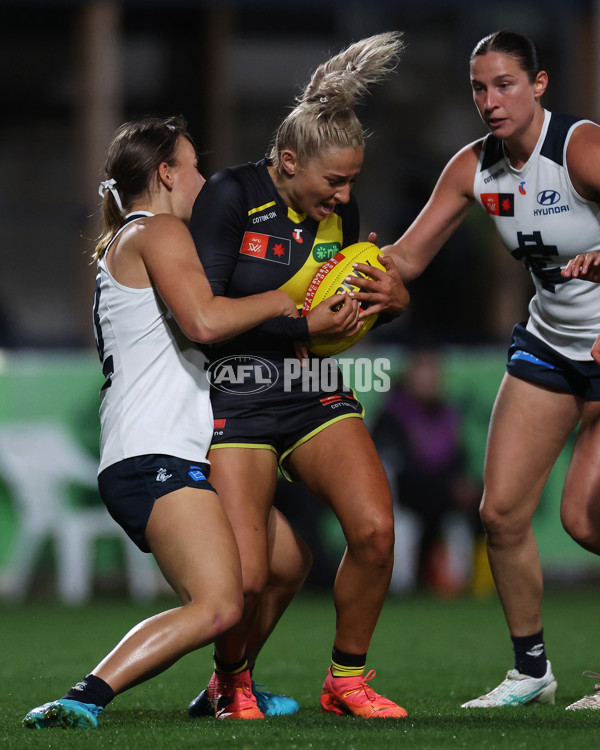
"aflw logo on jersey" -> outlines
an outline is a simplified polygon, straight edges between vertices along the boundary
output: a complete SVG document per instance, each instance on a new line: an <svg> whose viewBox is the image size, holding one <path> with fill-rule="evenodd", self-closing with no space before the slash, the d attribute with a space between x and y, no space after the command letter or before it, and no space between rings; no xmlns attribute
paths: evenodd
<svg viewBox="0 0 600 750"><path fill-rule="evenodd" d="M286 238L282 238L264 234L251 232L245 232L243 240L240 249L240 253L253 257L285 264L289 266L291 253L291 240Z"/></svg>
<svg viewBox="0 0 600 750"><path fill-rule="evenodd" d="M500 193L487 193L485 194L480 194L480 198L485 209L490 215L514 217L514 194Z"/></svg>

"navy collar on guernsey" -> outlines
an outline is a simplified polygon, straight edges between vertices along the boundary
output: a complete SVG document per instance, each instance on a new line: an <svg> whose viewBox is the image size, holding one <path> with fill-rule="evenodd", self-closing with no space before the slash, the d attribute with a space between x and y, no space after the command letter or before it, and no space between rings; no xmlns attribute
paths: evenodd
<svg viewBox="0 0 600 750"><path fill-rule="evenodd" d="M104 253L102 257L105 259L113 243L127 225L132 222L138 219L146 217L151 217L155 215L153 213L145 211L137 211L127 214L124 218L123 223L116 232L106 247Z"/></svg>
<svg viewBox="0 0 600 750"><path fill-rule="evenodd" d="M139 210L139 211L131 212L125 216L123 226L131 222L140 218L147 217L151 217L155 215L151 212Z"/></svg>

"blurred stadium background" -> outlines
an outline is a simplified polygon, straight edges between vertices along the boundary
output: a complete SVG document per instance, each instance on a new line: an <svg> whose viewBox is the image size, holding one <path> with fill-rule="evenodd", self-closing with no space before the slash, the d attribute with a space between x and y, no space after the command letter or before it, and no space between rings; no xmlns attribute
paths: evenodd
<svg viewBox="0 0 600 750"><path fill-rule="evenodd" d="M389 29L404 29L408 46L397 75L376 90L361 115L370 132L365 167L355 190L361 206L363 236L377 230L381 245L394 240L420 210L446 160L461 146L485 132L471 102L467 62L473 46L486 33L508 27L532 36L541 48L551 80L545 106L600 121L600 1L506 0L502 3L432 0L302 0L257 1L149 0L52 1L0 0L0 63L4 114L0 122L0 551L0 597L17 602L45 591L77 604L105 587L124 586L134 597L149 598L160 590L146 562L127 554L98 519L99 501L92 476L98 441L97 393L102 381L93 346L90 307L95 274L88 255L98 230L98 188L105 148L118 123L146 115L184 114L202 153L201 168L205 176L229 164L262 158L275 128L315 65L355 39ZM444 375L444 396L462 412L470 473L480 479L489 411L503 371L504 353L512 325L525 317L530 288L527 275L500 245L481 212L474 210L437 260L411 288L412 305L403 318L376 331L352 354L391 359L393 376L401 376L409 348L425 339L440 350ZM543 563L550 581L587 583L600 575L599 562L580 550L562 532L557 512L567 453L551 475L536 521ZM313 500L284 487L280 501L302 528L312 532L317 563L310 584L328 583L339 556L340 534L324 512L315 524ZM363 393L369 424L373 424L381 404L381 393ZM490 591L481 562L475 564L471 575L482 574L477 592ZM86 542L74 564L68 554L75 537ZM56 510L44 513L29 502L56 503ZM472 592L474 578L459 588ZM59 466L67 451L72 451L64 469Z"/></svg>

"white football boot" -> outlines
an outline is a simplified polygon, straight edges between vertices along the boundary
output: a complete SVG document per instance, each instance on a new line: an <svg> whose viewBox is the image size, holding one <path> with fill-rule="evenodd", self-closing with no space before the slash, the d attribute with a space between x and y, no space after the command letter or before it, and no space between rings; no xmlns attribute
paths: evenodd
<svg viewBox="0 0 600 750"><path fill-rule="evenodd" d="M488 708L525 705L531 703L554 704L557 687L557 683L552 672L550 661L547 661L546 673L540 678L536 678L520 673L514 669L509 670L505 679L502 683L488 693L465 703L460 707L467 708Z"/></svg>
<svg viewBox="0 0 600 750"><path fill-rule="evenodd" d="M594 692L585 696L582 698L566 707L566 710L595 709L600 709L600 682L594 686ZM591 679L600 680L600 674L592 671L584 671L583 676Z"/></svg>

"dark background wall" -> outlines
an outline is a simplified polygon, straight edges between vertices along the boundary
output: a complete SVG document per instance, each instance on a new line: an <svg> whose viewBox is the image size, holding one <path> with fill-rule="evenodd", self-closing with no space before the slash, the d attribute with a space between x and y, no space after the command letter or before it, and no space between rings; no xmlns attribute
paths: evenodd
<svg viewBox="0 0 600 750"><path fill-rule="evenodd" d="M124 120L150 114L184 113L202 150L205 175L228 164L262 157L274 130L313 68L327 56L359 38L388 29L404 29L408 46L397 75L374 91L361 114L371 134L363 174L355 188L362 210L364 239L370 230L378 231L381 244L394 240L422 206L445 162L459 147L485 133L472 104L468 78L468 56L480 37L499 28L512 28L533 36L542 49L552 79L545 106L598 119L597 39L598 11L592 0L561 3L545 0L490 2L383 1L359 2L197 2L167 1L35 2L0 1L0 65L3 101L0 136L0 347L84 348L92 345L89 310L94 273L88 255L97 229L97 192L104 150L115 127ZM523 315L529 287L525 273L501 248L481 215L474 210L453 240L413 289L412 309L401 321L376 335L400 342L417 330L431 329L442 342L474 344L504 341L513 322Z"/></svg>

